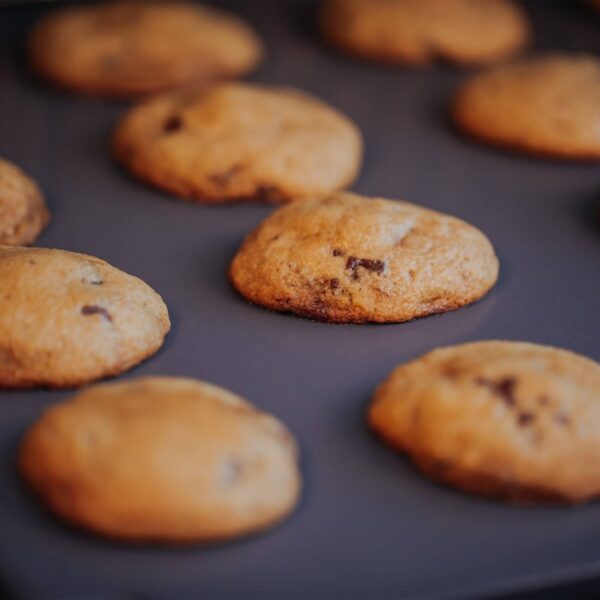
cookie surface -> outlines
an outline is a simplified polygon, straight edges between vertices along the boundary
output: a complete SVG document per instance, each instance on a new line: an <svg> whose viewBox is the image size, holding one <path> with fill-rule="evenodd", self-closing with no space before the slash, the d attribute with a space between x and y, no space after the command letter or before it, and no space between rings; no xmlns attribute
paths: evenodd
<svg viewBox="0 0 600 600"><path fill-rule="evenodd" d="M21 448L19 461L22 474L51 510L68 521L100 534L131 541L189 542L229 538L271 526L289 514L297 502L301 486L295 442L287 430L278 420L224 389L192 379L168 377L148 377L121 383L105 384L89 388L72 399L49 409L27 433Z"/></svg>
<svg viewBox="0 0 600 600"><path fill-rule="evenodd" d="M230 268L230 278L235 288L250 302L273 309L331 322L399 322L454 309L477 300L491 288L497 279L499 266L491 243L478 229L458 219L405 202L368 198L348 193L336 193L324 198L299 201L275 211L247 238L235 257Z"/></svg>
<svg viewBox="0 0 600 600"><path fill-rule="evenodd" d="M236 17L219 9L185 2L113 2L102 5L72 6L53 12L33 28L29 40L29 59L35 70L55 83L79 92L112 97L131 97L155 92L194 81L205 81L245 74L256 66L262 56L262 44L253 31Z"/></svg>
<svg viewBox="0 0 600 600"><path fill-rule="evenodd" d="M226 202L240 200L257 200L275 202L285 202L299 195L328 192L348 185L356 176L362 156L362 141L359 131L351 121L319 100L302 92L285 88L272 88L239 84L223 84L203 89L166 94L132 109L119 124L114 139L116 157L137 177L183 198L204 202Z"/></svg>
<svg viewBox="0 0 600 600"><path fill-rule="evenodd" d="M360 57L382 62L421 66L429 65L439 59L456 64L480 64L498 61L514 54L526 45L530 37L530 29L526 17L517 5L507 0L328 0L319 15L320 28L331 43L342 50Z"/></svg>
<svg viewBox="0 0 600 600"><path fill-rule="evenodd" d="M369 410L369 422L377 434L393 447L407 453L422 470L433 478L471 492L523 503L548 502L581 502L600 495L600 365L592 360L565 350L521 342L485 341L438 349L397 368L377 390Z"/></svg>
<svg viewBox="0 0 600 600"><path fill-rule="evenodd" d="M452 113L457 125L467 134L487 143L527 153L569 159L600 159L600 60L586 55L567 56L555 54L498 67L475 76L460 88L453 102Z"/></svg>
<svg viewBox="0 0 600 600"><path fill-rule="evenodd" d="M50 220L50 215L45 203L43 196L36 183L20 169L10 162L0 159L0 245L25 245L33 243Z"/></svg>
<svg viewBox="0 0 600 600"><path fill-rule="evenodd" d="M25 388L37 386L66 387L78 385L103 377L123 372L158 351L170 326L167 309L160 296L141 280L125 273L94 257L58 250L35 248L14 248L0 246L0 388Z"/></svg>

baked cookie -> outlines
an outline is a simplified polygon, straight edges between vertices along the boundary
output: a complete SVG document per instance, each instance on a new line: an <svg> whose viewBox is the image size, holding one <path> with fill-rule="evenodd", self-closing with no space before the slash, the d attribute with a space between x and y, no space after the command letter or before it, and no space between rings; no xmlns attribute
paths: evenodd
<svg viewBox="0 0 600 600"><path fill-rule="evenodd" d="M424 472L433 478L471 492L523 503L552 502L581 502L600 495L600 364L569 351L522 342L485 341L438 349L397 368L377 390L368 413L368 419L374 431L393 447L407 453Z"/></svg>
<svg viewBox="0 0 600 600"><path fill-rule="evenodd" d="M496 282L499 266L492 245L482 232L461 220L405 202L366 198L348 193L336 193L324 198L303 200L275 211L246 239L230 266L230 278L235 288L251 302L275 310L291 312L314 319L332 322L400 322L458 308L482 297Z"/></svg>
<svg viewBox="0 0 600 600"><path fill-rule="evenodd" d="M589 55L566 55L554 54L513 64L501 66L475 76L460 88L453 102L452 113L457 124L465 133L487 143L527 153L569 159L600 159L600 60Z"/></svg>
<svg viewBox="0 0 600 600"><path fill-rule="evenodd" d="M33 243L40 233L48 224L50 216L42 194L35 182L16 166L5 160L0 159L0 245L24 245Z"/></svg>
<svg viewBox="0 0 600 600"><path fill-rule="evenodd" d="M40 74L60 85L78 92L111 97L132 97L155 92L194 81L204 81L243 75L256 67L262 55L262 44L252 30L235 16L216 8L183 2L111 2L104 4L70 6L54 12L35 26L30 36L28 51L31 64Z"/></svg>
<svg viewBox="0 0 600 600"><path fill-rule="evenodd" d="M481 64L495 62L513 55L524 47L530 39L530 27L524 14L518 6L509 0L330 0L324 4L319 17L320 27L326 37L334 46L359 57L383 62L419 66L427 66L439 59L456 64Z"/></svg>
<svg viewBox="0 0 600 600"><path fill-rule="evenodd" d="M191 91L175 92L150 100L131 110L119 124L113 141L117 158L137 177L186 199L215 203L245 200L284 202L301 195L324 193L346 186L355 178L361 161L362 141L359 131L351 121L319 100L305 93L285 88L272 88L230 83Z"/></svg>
<svg viewBox="0 0 600 600"><path fill-rule="evenodd" d="M226 539L269 527L290 514L297 502L301 486L296 445L291 435L278 420L224 389L192 379L168 377L150 377L96 386L87 389L68 401L50 408L26 434L20 450L19 461L21 473L52 511L67 521L100 534L133 542L152 541L175 543Z"/></svg>
<svg viewBox="0 0 600 600"><path fill-rule="evenodd" d="M141 280L125 273L94 257L60 250L36 248L13 247L0 247L0 388L27 388L36 386L61 387L77 386L96 379L121 373L153 354L160 348L170 325L167 309L160 296Z"/></svg>

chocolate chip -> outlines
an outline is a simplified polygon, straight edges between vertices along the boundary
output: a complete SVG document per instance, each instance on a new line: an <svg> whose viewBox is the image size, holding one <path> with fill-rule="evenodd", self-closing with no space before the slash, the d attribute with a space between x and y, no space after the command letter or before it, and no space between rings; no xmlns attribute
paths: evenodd
<svg viewBox="0 0 600 600"><path fill-rule="evenodd" d="M331 278L333 279L330 279L329 283L331 290L335 290L339 288L340 284L340 283L339 279L335 278Z"/></svg>
<svg viewBox="0 0 600 600"><path fill-rule="evenodd" d="M332 252L333 256L336 257L342 256L345 254L343 250L336 248L334 248Z"/></svg>
<svg viewBox="0 0 600 600"><path fill-rule="evenodd" d="M183 127L183 122L181 118L177 115L173 115L164 123L163 128L164 133L173 133L179 130Z"/></svg>
<svg viewBox="0 0 600 600"><path fill-rule="evenodd" d="M214 174L208 177L210 181L219 187L223 188L227 186L227 185L234 176L245 169L245 164L236 164L227 170L220 173Z"/></svg>
<svg viewBox="0 0 600 600"><path fill-rule="evenodd" d="M84 305L81 309L81 315L88 316L98 314L102 315L106 319L110 322L113 321L112 317L108 311L108 310L102 307L95 305Z"/></svg>
<svg viewBox="0 0 600 600"><path fill-rule="evenodd" d="M256 196L260 199L267 202L278 202L284 200L285 196L281 192L276 186L268 184L262 184L257 186L256 191Z"/></svg>
<svg viewBox="0 0 600 600"><path fill-rule="evenodd" d="M514 394L517 381L514 377L507 377L495 382L489 379L482 377L478 377L475 382L481 386L487 387L493 393L501 397L504 402L509 406L513 406L517 403Z"/></svg>
<svg viewBox="0 0 600 600"><path fill-rule="evenodd" d="M531 424L535 419L535 415L533 413L527 412L523 412L518 414L518 424L521 426L527 426Z"/></svg>
<svg viewBox="0 0 600 600"><path fill-rule="evenodd" d="M361 267L369 271L380 274L384 271L385 264L382 260L360 258L353 256L349 256L346 262L346 269L350 270L352 271L351 278L355 280L359 279L358 269Z"/></svg>

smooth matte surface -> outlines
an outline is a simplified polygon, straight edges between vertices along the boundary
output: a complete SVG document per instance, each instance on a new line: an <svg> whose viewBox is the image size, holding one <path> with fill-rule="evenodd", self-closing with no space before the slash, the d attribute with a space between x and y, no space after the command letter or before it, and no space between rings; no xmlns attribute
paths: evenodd
<svg viewBox="0 0 600 600"><path fill-rule="evenodd" d="M0 17L0 154L18 163L41 183L54 218L38 244L90 253L146 280L168 302L174 326L161 352L125 377L152 374L193 375L226 387L279 416L300 439L306 487L298 511L278 529L261 536L209 548L134 548L96 539L63 526L45 513L18 481L13 461L22 430L46 407L68 394L57 392L1 392L0 404L0 577L11 595L52 597L368 598L456 596L509 592L571 578L600 574L600 502L577 508L522 509L473 498L428 482L404 459L385 449L364 427L363 412L374 386L397 364L438 346L491 338L521 339L562 346L600 360L599 298L600 294L600 165L533 160L474 145L451 130L444 103L464 72L441 67L430 71L395 70L349 60L325 49L311 31L313 3L241 2L234 7L252 21L268 42L269 58L254 78L258 81L293 85L312 91L353 117L364 131L367 146L364 170L354 189L366 194L402 198L462 217L482 229L495 244L502 264L499 285L482 302L458 311L405 324L378 326L325 325L250 307L230 289L226 276L227 265L244 236L273 208L266 206L203 207L178 201L135 182L115 166L107 152L107 135L124 106L65 94L33 79L22 66L18 44L35 17L49 6L5 9ZM538 33L536 47L600 50L600 17L577 3L533 2L526 4Z"/></svg>

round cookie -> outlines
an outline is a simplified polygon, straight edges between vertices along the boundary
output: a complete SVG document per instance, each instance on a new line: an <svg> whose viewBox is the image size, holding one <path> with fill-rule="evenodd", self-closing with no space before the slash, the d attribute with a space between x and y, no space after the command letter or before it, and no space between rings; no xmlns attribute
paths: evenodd
<svg viewBox="0 0 600 600"><path fill-rule="evenodd" d="M278 420L224 389L192 379L168 377L150 377L119 383L90 387L72 399L49 409L27 433L21 447L19 461L21 473L52 511L67 521L100 534L133 542L152 541L177 543L230 538L272 526L290 513L297 502L301 486L296 445L288 431Z"/></svg>
<svg viewBox="0 0 600 600"><path fill-rule="evenodd" d="M0 159L0 245L23 245L32 244L51 219L42 194L35 182L20 169L10 162Z"/></svg>
<svg viewBox="0 0 600 600"><path fill-rule="evenodd" d="M336 193L324 198L306 199L275 211L246 239L230 266L230 278L235 288L249 301L268 308L330 322L399 322L455 309L479 299L495 284L499 267L492 245L482 232L461 220L405 202L366 198L351 193Z"/></svg>
<svg viewBox="0 0 600 600"><path fill-rule="evenodd" d="M514 54L526 45L530 37L530 27L524 14L518 6L509 0L329 0L324 5L319 16L320 27L329 42L343 51L364 58L381 62L420 66L430 65L438 59L457 64L483 64L502 60Z"/></svg>
<svg viewBox="0 0 600 600"><path fill-rule="evenodd" d="M52 13L35 26L29 38L28 52L30 61L35 70L53 82L78 92L111 97L132 97L155 92L195 81L205 81L242 75L253 69L262 57L262 43L248 26L236 17L219 9L185 2L110 2L103 5L70 6Z"/></svg>
<svg viewBox="0 0 600 600"><path fill-rule="evenodd" d="M521 342L485 341L438 349L397 368L377 390L368 413L369 422L374 431L393 447L406 453L429 476L467 491L522 503L553 502L581 502L600 495L600 365L592 360L565 350Z"/></svg>
<svg viewBox="0 0 600 600"><path fill-rule="evenodd" d="M319 100L303 92L285 88L273 88L229 83L191 91L174 92L148 101L129 111L119 125L113 138L116 157L137 177L183 198L214 203L247 200L284 202L301 195L326 193L348 185L356 176L362 157L362 140L359 131L351 121Z"/></svg>
<svg viewBox="0 0 600 600"><path fill-rule="evenodd" d="M498 67L475 76L460 88L453 101L452 114L458 126L469 135L486 143L526 153L568 159L600 159L600 60L591 56L554 54Z"/></svg>
<svg viewBox="0 0 600 600"><path fill-rule="evenodd" d="M36 386L65 387L80 385L99 378L118 374L132 367L157 351L170 327L167 309L160 296L141 280L125 273L94 257L61 250L0 246L0 388L28 388Z"/></svg>

